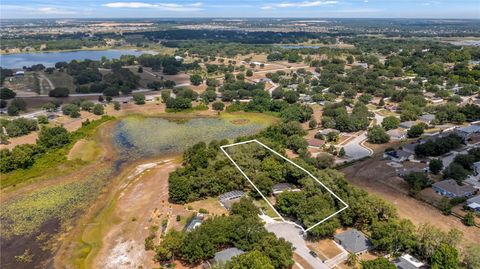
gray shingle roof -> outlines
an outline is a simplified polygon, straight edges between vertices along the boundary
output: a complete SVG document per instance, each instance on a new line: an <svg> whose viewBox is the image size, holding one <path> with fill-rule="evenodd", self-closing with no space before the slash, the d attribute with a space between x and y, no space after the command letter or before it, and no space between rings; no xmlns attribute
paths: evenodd
<svg viewBox="0 0 480 269"><path fill-rule="evenodd" d="M472 186L468 185L462 185L464 186L459 185L456 181L452 179L447 179L449 180L445 180L438 182L434 183L433 186L434 187L444 190L457 196L463 196L467 193L470 193L475 191L475 190Z"/></svg>
<svg viewBox="0 0 480 269"><path fill-rule="evenodd" d="M336 235L334 237L338 243L348 251L348 252L353 253L358 253L372 248L372 244L370 240L362 233L355 229L351 229L349 230L344 232Z"/></svg>
<svg viewBox="0 0 480 269"><path fill-rule="evenodd" d="M242 191L236 190L234 191L228 192L220 195L219 198L220 201L232 200L233 199L239 198L245 195L246 194Z"/></svg>
<svg viewBox="0 0 480 269"><path fill-rule="evenodd" d="M215 262L220 263L225 263L229 261L234 257L238 256L244 253L245 252L237 248L228 248L226 249L225 249L216 253L215 252L214 260Z"/></svg>

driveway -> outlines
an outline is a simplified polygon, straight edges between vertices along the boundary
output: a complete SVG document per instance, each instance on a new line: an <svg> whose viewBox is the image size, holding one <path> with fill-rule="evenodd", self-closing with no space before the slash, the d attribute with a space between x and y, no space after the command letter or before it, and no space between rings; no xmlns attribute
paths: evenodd
<svg viewBox="0 0 480 269"><path fill-rule="evenodd" d="M362 142L367 139L366 132L367 131L363 131L363 132L343 146L344 149L347 157L350 159L348 160L354 160L362 158L368 156L372 155L372 152L361 145Z"/></svg>
<svg viewBox="0 0 480 269"><path fill-rule="evenodd" d="M303 234L300 229L292 224L280 222L269 222L265 226L267 230L274 233L278 238L283 238L287 241L292 243L293 247L295 247L295 253L302 257L310 266L316 269L329 269L329 267L325 264L318 258L313 257L310 253L310 249L308 248L304 239Z"/></svg>

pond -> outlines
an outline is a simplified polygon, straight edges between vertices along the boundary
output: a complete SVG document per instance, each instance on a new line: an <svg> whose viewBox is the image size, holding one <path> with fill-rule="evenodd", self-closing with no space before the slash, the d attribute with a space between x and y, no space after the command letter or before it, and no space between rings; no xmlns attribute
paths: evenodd
<svg viewBox="0 0 480 269"><path fill-rule="evenodd" d="M99 60L104 56L109 59L118 59L122 55L133 55L138 56L144 54L157 54L153 51L144 51L132 49L124 50L110 49L108 50L83 50L63 52L45 52L23 53L0 55L0 66L3 68L21 68L24 66L31 66L35 64L42 64L47 67L53 67L58 62L64 61L69 62L72 60L83 60L87 59L94 60Z"/></svg>
<svg viewBox="0 0 480 269"><path fill-rule="evenodd" d="M151 156L172 154L179 153L189 147L199 142L203 141L207 143L213 140L232 139L241 136L252 135L260 131L268 125L260 122L246 120L232 120L220 118L198 118L179 120L173 120L157 117L130 116L118 122L114 129L113 136L114 143L121 153L122 159L134 159Z"/></svg>

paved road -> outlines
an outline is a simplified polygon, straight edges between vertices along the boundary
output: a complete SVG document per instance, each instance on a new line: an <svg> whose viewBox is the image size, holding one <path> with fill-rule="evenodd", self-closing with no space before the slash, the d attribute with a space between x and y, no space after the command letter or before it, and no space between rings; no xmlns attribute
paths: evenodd
<svg viewBox="0 0 480 269"><path fill-rule="evenodd" d="M274 223L266 223L266 229L271 232L272 232L279 238L283 238L288 241L292 243L295 248L295 252L300 256L315 269L328 269L330 268L326 265L318 258L313 257L309 252L310 252L306 244L300 229L292 224L280 222Z"/></svg>

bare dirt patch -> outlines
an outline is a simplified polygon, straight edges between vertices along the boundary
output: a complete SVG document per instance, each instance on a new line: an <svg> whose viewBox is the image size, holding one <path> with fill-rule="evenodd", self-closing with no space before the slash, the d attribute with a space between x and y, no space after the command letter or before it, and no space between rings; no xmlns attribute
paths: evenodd
<svg viewBox="0 0 480 269"><path fill-rule="evenodd" d="M247 119L237 119L235 120L234 120L229 121L233 124L238 125L242 125L247 124L251 121Z"/></svg>
<svg viewBox="0 0 480 269"><path fill-rule="evenodd" d="M370 193L377 195L394 204L400 217L408 219L417 226L426 223L430 223L445 231L455 228L463 232L463 239L460 244L464 246L473 243L480 242L480 233L478 227L467 227L457 218L453 216L445 216L436 208L418 200L408 195L408 187L405 182L395 175L393 168L389 167L381 159L381 155L376 157L359 162L342 170L346 175L347 180L354 185L363 189Z"/></svg>

